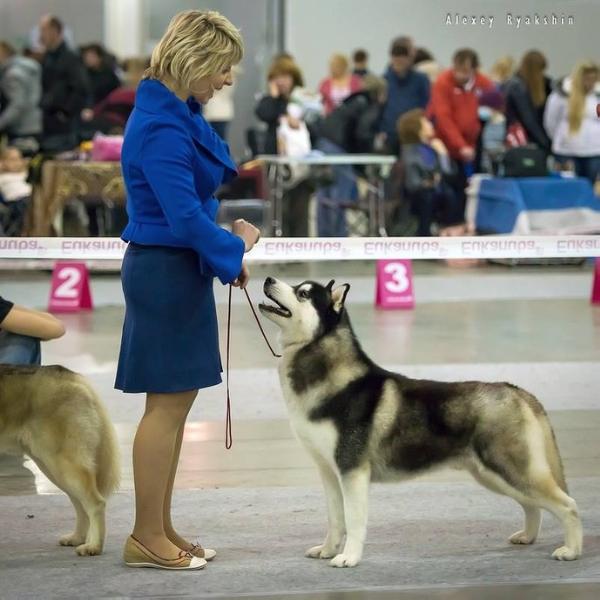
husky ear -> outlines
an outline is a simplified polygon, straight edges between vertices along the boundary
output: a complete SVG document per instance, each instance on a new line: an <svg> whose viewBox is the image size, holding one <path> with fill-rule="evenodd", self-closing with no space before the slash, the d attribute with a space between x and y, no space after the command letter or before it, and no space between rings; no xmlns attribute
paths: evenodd
<svg viewBox="0 0 600 600"><path fill-rule="evenodd" d="M333 309L338 313L340 313L344 306L346 296L350 288L350 284L343 284L332 291L332 295Z"/></svg>
<svg viewBox="0 0 600 600"><path fill-rule="evenodd" d="M331 291L335 282L332 278L326 286L326 290L327 288L330 292Z"/></svg>

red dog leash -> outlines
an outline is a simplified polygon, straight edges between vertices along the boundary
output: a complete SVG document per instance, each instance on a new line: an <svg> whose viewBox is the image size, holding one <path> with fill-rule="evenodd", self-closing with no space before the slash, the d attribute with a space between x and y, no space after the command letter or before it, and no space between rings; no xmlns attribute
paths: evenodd
<svg viewBox="0 0 600 600"><path fill-rule="evenodd" d="M232 285L229 286L228 305L227 332L226 353L226 392L227 396L226 419L225 444L226 449L231 449L233 440L232 435L231 407L229 381L230 365L230 348L231 326L232 294ZM273 356L278 358L282 356L274 351L261 324L246 287L244 289L245 294L254 317L262 335Z"/></svg>

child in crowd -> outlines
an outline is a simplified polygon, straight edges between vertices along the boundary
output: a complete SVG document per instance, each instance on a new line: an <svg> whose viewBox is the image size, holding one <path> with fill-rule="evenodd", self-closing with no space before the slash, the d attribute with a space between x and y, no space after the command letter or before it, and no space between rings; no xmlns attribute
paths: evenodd
<svg viewBox="0 0 600 600"><path fill-rule="evenodd" d="M445 227L464 223L464 212L461 201L446 180L454 171L452 163L445 146L434 134L434 128L422 109L415 109L405 113L398 121L397 128L402 147L402 157L405 189L411 198L413 211L419 219L418 236L430 236L434 221Z"/></svg>
<svg viewBox="0 0 600 600"><path fill-rule="evenodd" d="M18 148L9 146L0 152L0 235L19 235L24 214L24 205L29 201L32 191L32 186L27 181L28 171L26 161Z"/></svg>

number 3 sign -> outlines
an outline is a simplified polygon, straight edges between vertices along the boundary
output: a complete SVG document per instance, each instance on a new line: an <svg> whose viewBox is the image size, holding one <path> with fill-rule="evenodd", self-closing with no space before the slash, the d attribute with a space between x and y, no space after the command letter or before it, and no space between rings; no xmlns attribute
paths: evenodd
<svg viewBox="0 0 600 600"><path fill-rule="evenodd" d="M375 302L377 307L387 309L413 309L414 303L412 269L411 260L377 260L376 298Z"/></svg>
<svg viewBox="0 0 600 600"><path fill-rule="evenodd" d="M85 263L81 262L64 262L59 261L55 263L52 279L48 311L53 312L75 312L84 309L93 309L89 279L89 274Z"/></svg>

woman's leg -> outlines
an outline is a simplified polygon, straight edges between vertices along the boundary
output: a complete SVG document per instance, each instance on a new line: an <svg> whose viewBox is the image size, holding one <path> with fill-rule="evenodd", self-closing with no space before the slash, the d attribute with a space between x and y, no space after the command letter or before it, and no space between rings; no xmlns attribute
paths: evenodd
<svg viewBox="0 0 600 600"><path fill-rule="evenodd" d="M169 394L159 394L149 393L147 397L146 410L141 420L135 437L133 451L133 462L136 504L136 518L132 535L143 545L165 559L176 558L181 549L168 539L165 531L164 514L164 503L171 475L172 466L176 451L178 437L198 390L186 392Z"/></svg>
<svg viewBox="0 0 600 600"><path fill-rule="evenodd" d="M163 505L163 524L165 533L168 539L180 548L186 550L190 550L192 546L190 542L181 537L175 530L172 523L171 514L171 509L173 488L179 460L185 426L185 420L181 425L177 435L174 453L167 487Z"/></svg>
<svg viewBox="0 0 600 600"><path fill-rule="evenodd" d="M587 177L591 181L592 185L600 178L600 156L590 156L583 159L584 174L583 176Z"/></svg>

